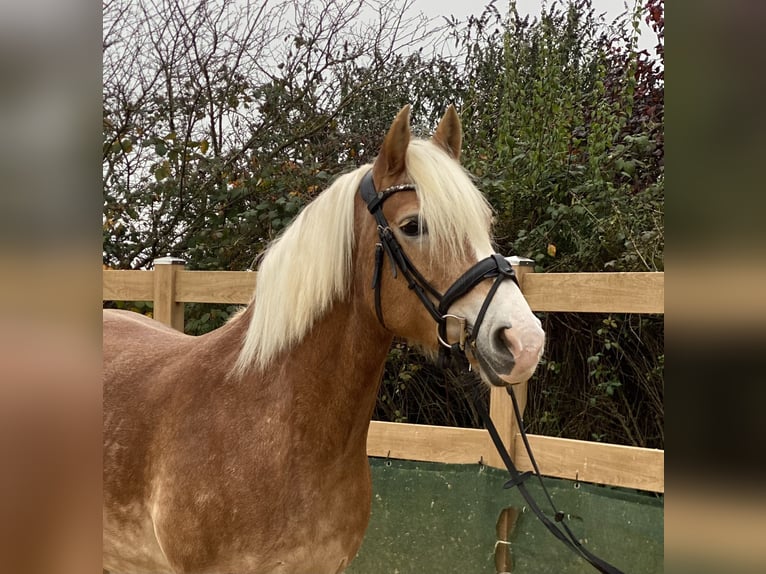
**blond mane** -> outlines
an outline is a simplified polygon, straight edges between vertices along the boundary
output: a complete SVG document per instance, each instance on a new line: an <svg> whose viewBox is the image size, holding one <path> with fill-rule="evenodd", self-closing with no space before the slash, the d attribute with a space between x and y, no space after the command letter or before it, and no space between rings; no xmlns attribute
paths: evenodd
<svg viewBox="0 0 766 574"><path fill-rule="evenodd" d="M341 300L348 294L354 246L354 198L364 175L373 165L365 165L350 173L341 176L300 213L296 219L268 249L258 271L257 284L251 305L253 309L251 320L234 371L240 375L252 367L264 369L281 353L299 342L313 325L336 301ZM491 209L466 172L439 147L426 140L412 140L408 148L406 159L408 177L417 188L422 220L428 222L430 255L433 260L444 263L465 258L467 246L477 253L491 252L489 233Z"/></svg>

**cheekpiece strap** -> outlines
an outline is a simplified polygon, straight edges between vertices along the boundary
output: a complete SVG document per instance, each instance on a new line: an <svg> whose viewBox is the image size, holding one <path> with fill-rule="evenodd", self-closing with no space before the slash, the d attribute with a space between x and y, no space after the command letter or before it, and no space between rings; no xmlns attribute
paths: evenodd
<svg viewBox="0 0 766 574"><path fill-rule="evenodd" d="M396 278L398 268L408 281L409 288L413 290L435 320L439 322L441 318L434 305L425 294L424 288L438 298L442 297L422 276L412 264L396 240L382 212L382 205L387 198L396 193L406 191L416 191L416 186L412 184L404 184L390 187L380 192L376 191L371 169L364 176L360 185L360 195L365 202L369 211L375 218L378 228L379 242L376 248L372 287L374 291L376 313L380 323L385 327L385 323L383 318L380 291L382 266L384 258L383 253L387 255L390 263L393 277Z"/></svg>

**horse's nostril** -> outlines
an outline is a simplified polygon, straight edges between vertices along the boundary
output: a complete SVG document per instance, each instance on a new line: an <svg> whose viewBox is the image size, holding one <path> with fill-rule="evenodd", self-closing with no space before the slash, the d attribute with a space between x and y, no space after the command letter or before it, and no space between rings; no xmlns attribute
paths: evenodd
<svg viewBox="0 0 766 574"><path fill-rule="evenodd" d="M485 342L489 344L490 353L483 356L489 365L496 373L517 378L528 378L535 369L539 361L544 341L544 334L541 329L536 330L532 328L516 327L512 328L506 327L498 327L488 333Z"/></svg>
<svg viewBox="0 0 766 574"><path fill-rule="evenodd" d="M502 337L505 347L512 358L513 366L514 370L518 373L532 372L536 367L539 360L544 342L544 335L541 331L538 333L533 330L524 330L507 328L502 330Z"/></svg>
<svg viewBox="0 0 766 574"><path fill-rule="evenodd" d="M502 329L499 334L504 345L515 359L517 358L523 353L524 346L514 329Z"/></svg>

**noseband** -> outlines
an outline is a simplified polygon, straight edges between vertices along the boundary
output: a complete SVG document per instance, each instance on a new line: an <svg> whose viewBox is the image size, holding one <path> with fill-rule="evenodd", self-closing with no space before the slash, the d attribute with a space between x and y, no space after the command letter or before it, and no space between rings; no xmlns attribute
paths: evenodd
<svg viewBox="0 0 766 574"><path fill-rule="evenodd" d="M390 262L393 277L397 278L397 268L407 281L409 287L416 295L437 324L437 337L443 353L457 350L464 351L466 342L475 345L479 329L489 306L502 281L510 279L519 285L511 264L499 254L495 253L477 262L462 275L442 294L427 281L412 263L397 240L382 211L383 202L397 192L416 191L416 186L412 184L393 186L379 192L375 188L371 169L363 178L360 188L360 193L370 212L376 219L379 241L376 246L372 287L375 291L375 307L379 322L385 327L381 305L381 275L385 252ZM454 302L465 295L481 282L491 278L495 279L485 299L473 325L469 328L466 318L453 315L448 312ZM459 342L451 346L447 340L447 319L455 319L459 322L461 330Z"/></svg>

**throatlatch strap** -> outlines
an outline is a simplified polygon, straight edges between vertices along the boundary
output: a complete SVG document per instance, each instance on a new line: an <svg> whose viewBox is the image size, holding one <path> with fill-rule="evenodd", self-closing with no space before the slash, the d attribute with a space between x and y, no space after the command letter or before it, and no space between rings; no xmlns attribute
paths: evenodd
<svg viewBox="0 0 766 574"><path fill-rule="evenodd" d="M385 327L385 323L382 316L380 297L380 289L381 273L384 255L384 249L382 244L378 243L376 246L375 255L375 265L373 273L372 289L374 290L375 309L378 319L383 327Z"/></svg>

